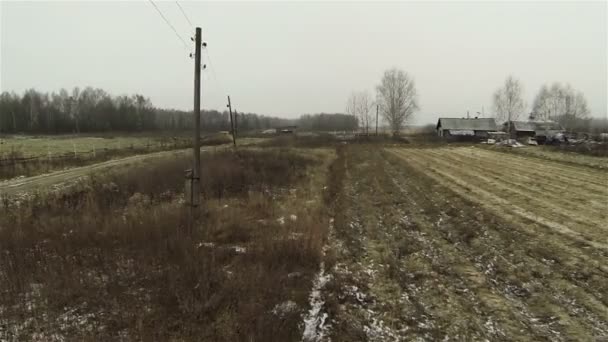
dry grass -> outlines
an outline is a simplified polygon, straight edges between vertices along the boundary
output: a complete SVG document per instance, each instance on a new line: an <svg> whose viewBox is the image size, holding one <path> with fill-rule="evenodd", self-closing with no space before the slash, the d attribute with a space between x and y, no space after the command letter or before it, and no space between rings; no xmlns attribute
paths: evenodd
<svg viewBox="0 0 608 342"><path fill-rule="evenodd" d="M308 148L325 148L333 146L340 142L332 135L330 134L306 135L286 134L273 137L261 142L259 145L266 147L285 147Z"/></svg>
<svg viewBox="0 0 608 342"><path fill-rule="evenodd" d="M0 339L30 340L36 338L43 340L103 340L123 338L133 340L299 340L298 322L306 308L311 279L319 264L328 220L326 205L330 199L321 189L333 171L329 166L333 153L326 149L303 156L289 150L258 151L221 152L202 156L205 204L197 213L199 219L193 220L182 204L183 169L187 167L187 159L162 162L154 167L132 168L127 173L98 176L69 194L42 194L18 206L7 198L3 202L0 231ZM282 311L276 306L289 301L296 303Z"/></svg>
<svg viewBox="0 0 608 342"><path fill-rule="evenodd" d="M79 137L75 138L67 136L53 137L38 137L2 139L0 149L0 179L8 179L20 176L29 177L57 170L93 164L108 160L134 155L189 148L193 145L190 137L171 137L159 135L152 137L143 136L139 137L116 137L112 136L98 137ZM212 134L201 137L201 146L214 146L230 144L232 140L232 136L225 134Z"/></svg>
<svg viewBox="0 0 608 342"><path fill-rule="evenodd" d="M343 191L339 197L341 219L336 218L332 247L336 254L325 296L332 341L389 340L600 340L606 336L606 273L604 268L606 253L550 230L532 221L501 214L512 209L513 205L503 205L498 213L486 208L488 199L471 195L470 190L453 188L453 182L440 182L433 176L440 171L478 185L496 173L501 181L509 179L509 173L532 192L534 187L526 183L528 179L537 178L548 183L556 182L544 168L551 166L529 157L520 163L533 163L534 167L515 166L520 173L502 169L513 162L508 155L498 155L501 167L479 172L489 158L482 150L484 157L470 163L470 153L458 154L459 149L451 149L442 154L441 149L405 147L386 153L368 145L347 146L345 157L347 167ZM540 201L518 201L518 205L526 203L543 215ZM602 213L586 211L589 221L598 219ZM488 193L496 187L484 185ZM580 172L600 172L582 168ZM538 176L525 172L532 169ZM574 171L567 167L565 173Z"/></svg>

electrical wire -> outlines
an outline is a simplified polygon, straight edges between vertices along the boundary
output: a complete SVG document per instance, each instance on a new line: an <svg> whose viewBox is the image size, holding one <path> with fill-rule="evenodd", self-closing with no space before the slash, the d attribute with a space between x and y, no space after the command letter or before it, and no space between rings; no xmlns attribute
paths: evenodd
<svg viewBox="0 0 608 342"><path fill-rule="evenodd" d="M178 38L179 39L180 39L187 51L191 50L190 49L187 43L177 31L175 28L168 20L163 14L162 12L152 0L148 0L154 7L157 11L161 17L166 23L173 31Z"/></svg>
<svg viewBox="0 0 608 342"><path fill-rule="evenodd" d="M206 48L205 50L206 54L208 62L209 62L209 67L211 70L212 77L213 77L217 85L220 89L220 91L226 94L225 90L222 85L218 78L214 67L212 62L211 57L208 50Z"/></svg>
<svg viewBox="0 0 608 342"><path fill-rule="evenodd" d="M175 1L176 4L180 10L186 20L190 25L193 30L194 30L194 26L190 20L189 19L185 12L181 6L178 1Z"/></svg>

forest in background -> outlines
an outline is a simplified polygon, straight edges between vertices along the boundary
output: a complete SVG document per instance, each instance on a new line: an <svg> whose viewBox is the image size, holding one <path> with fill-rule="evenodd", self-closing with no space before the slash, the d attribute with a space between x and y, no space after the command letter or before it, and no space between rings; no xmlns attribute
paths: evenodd
<svg viewBox="0 0 608 342"><path fill-rule="evenodd" d="M14 92L1 92L0 97L0 134L48 134L118 132L135 132L161 130L186 130L192 128L192 111L156 108L148 98L140 94L115 96L101 89L89 87L82 89L76 87L71 92L65 89L50 93L46 93L31 89L27 90L21 95ZM306 114L297 119L288 119L252 113L242 113L238 112L238 131L247 132L294 125L303 130L329 131L344 130L356 130L358 125L355 116L343 114ZM230 117L228 111L201 110L201 129L206 132L230 131Z"/></svg>

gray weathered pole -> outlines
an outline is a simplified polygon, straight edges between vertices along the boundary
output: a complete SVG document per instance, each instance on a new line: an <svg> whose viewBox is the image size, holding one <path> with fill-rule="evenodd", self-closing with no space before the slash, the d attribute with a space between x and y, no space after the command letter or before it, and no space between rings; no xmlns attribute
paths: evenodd
<svg viewBox="0 0 608 342"><path fill-rule="evenodd" d="M193 148L194 160L192 179L192 201L191 203L192 207L197 207L200 200L200 171L201 167L200 160L200 107L201 85L201 80L200 76L201 72L201 27L196 27L195 44L195 67L194 90L194 144Z"/></svg>
<svg viewBox="0 0 608 342"><path fill-rule="evenodd" d="M229 108L230 119L232 138L233 136L233 144L236 148L236 137L235 128L233 120L233 116L232 112L230 96L228 94L227 99L228 97L228 103L227 107Z"/></svg>
<svg viewBox="0 0 608 342"><path fill-rule="evenodd" d="M234 114L234 134L235 140L237 135L238 129L238 116L236 108L235 107Z"/></svg>

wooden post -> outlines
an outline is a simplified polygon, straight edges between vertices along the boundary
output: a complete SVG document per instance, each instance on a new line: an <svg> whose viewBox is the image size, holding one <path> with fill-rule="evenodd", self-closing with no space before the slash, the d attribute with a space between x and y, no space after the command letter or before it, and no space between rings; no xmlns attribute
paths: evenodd
<svg viewBox="0 0 608 342"><path fill-rule="evenodd" d="M234 131L233 133L235 138L235 140L238 132L238 114L236 108L234 111Z"/></svg>
<svg viewBox="0 0 608 342"><path fill-rule="evenodd" d="M200 197L200 167L201 169L200 160L200 107L201 85L201 80L200 76L201 70L201 27L196 27L195 44L194 93L194 144L193 149L194 163L192 171L191 190L191 199L190 203L192 207L196 207L199 205Z"/></svg>
<svg viewBox="0 0 608 342"><path fill-rule="evenodd" d="M235 126L233 120L233 116L232 112L230 96L228 94L227 99L228 97L228 103L227 107L229 108L230 121L231 127L231 132L233 139L233 144L235 148L236 146L236 139Z"/></svg>

